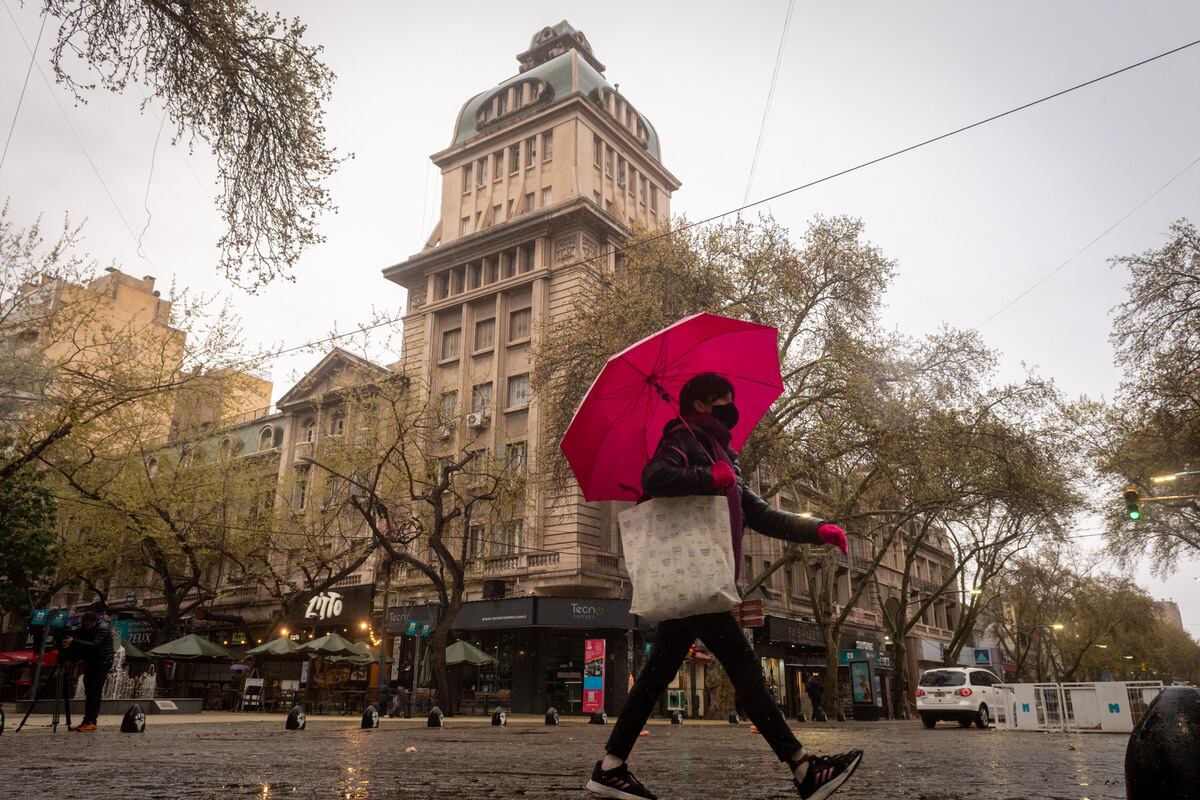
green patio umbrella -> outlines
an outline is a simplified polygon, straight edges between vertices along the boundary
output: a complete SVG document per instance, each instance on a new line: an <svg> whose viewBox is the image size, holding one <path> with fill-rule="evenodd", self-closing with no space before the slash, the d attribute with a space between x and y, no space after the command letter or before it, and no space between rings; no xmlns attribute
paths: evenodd
<svg viewBox="0 0 1200 800"><path fill-rule="evenodd" d="M466 641L459 640L446 647L446 665L451 666L461 664L467 664L479 666L497 663L497 659L480 650Z"/></svg>
<svg viewBox="0 0 1200 800"><path fill-rule="evenodd" d="M335 656L339 657L356 656L361 656L362 652L356 648L354 644L334 632L306 642L298 647L298 651L320 656Z"/></svg>
<svg viewBox="0 0 1200 800"><path fill-rule="evenodd" d="M302 651L300 645L286 637L280 637L248 650L246 655L263 660L301 660L310 657L310 653Z"/></svg>
<svg viewBox="0 0 1200 800"><path fill-rule="evenodd" d="M238 658L229 650L195 634L189 634L149 650L150 657L186 661L234 661Z"/></svg>
<svg viewBox="0 0 1200 800"><path fill-rule="evenodd" d="M150 657L143 651L119 635L114 632L115 638L119 640L119 647L124 651L125 659L148 660Z"/></svg>

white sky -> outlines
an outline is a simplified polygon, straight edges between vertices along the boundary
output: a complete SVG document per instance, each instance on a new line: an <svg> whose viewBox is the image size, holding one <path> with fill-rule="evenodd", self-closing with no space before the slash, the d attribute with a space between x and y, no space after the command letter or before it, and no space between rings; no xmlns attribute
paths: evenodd
<svg viewBox="0 0 1200 800"><path fill-rule="evenodd" d="M64 211L88 221L86 246L94 257L135 274L156 274L165 293L171 282L233 298L251 344L298 344L367 321L373 310L397 311L403 291L381 278L379 270L417 251L432 227L440 189L428 155L448 145L457 111L467 98L517 72L516 58L536 30L565 18L587 35L612 80L657 127L666 165L684 182L673 208L697 220L741 205L787 5L786 0L692 3L582 2L330 3L294 0L259 4L301 17L339 78L326 120L332 143L355 156L330 183L340 211L321 222L328 242L304 255L292 284L279 284L255 297L231 289L212 270L221 222L212 205L214 163L200 145L192 156L163 140L154 154L158 119L139 113L137 86L121 97L97 92L78 108L61 86L49 89L34 69L0 179L18 221L57 220ZM1050 103L765 206L783 223L799 231L815 213L860 215L871 239L900 264L884 316L889 326L917 335L942 325L977 326L1132 210L1200 155L1200 45ZM796 3L751 199L776 193L1200 38L1200 5L1193 2L1038 2L810 3ZM1110 309L1123 297L1125 274L1108 267L1107 258L1159 246L1171 220L1200 220L1200 171L1198 164L1027 297L981 328L988 342L1003 353L1001 377L1017 377L1026 364L1055 379L1068 395L1110 396L1118 379L1109 342ZM6 12L0 15L0 137L8 132L30 58ZM1192 633L1200 635L1200 560L1163 582L1138 574L1158 597L1174 596ZM318 356L299 353L272 366L277 398ZM37 3L3 0L31 46L38 35ZM57 97L134 234L126 228L54 101ZM53 86L46 56L53 32L48 25L37 64ZM145 202L153 216L139 257L134 235L146 224Z"/></svg>

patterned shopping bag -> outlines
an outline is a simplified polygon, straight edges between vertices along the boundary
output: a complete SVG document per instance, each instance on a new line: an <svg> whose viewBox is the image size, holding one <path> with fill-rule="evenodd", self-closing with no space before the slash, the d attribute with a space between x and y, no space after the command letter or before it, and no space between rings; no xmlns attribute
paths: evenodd
<svg viewBox="0 0 1200 800"><path fill-rule="evenodd" d="M728 503L725 495L655 498L628 509L619 515L622 543L633 589L631 612L652 621L733 610L740 600L736 584Z"/></svg>

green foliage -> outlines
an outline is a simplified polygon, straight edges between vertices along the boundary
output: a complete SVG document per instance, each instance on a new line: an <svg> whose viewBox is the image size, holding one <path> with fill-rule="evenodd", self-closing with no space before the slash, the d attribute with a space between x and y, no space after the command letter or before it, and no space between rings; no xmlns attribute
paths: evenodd
<svg viewBox="0 0 1200 800"><path fill-rule="evenodd" d="M22 614L28 612L30 600L27 590L40 584L50 577L55 567L58 555L55 527L55 503L51 493L37 473L25 469L0 482L0 612L8 611Z"/></svg>

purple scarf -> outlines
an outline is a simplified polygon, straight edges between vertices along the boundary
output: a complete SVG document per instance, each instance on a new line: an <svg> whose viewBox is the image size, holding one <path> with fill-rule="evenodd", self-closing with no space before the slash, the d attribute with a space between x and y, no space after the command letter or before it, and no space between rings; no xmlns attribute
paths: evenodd
<svg viewBox="0 0 1200 800"><path fill-rule="evenodd" d="M697 438L702 447L714 461L721 460L734 467L733 455L729 449L731 434L713 415L694 413L684 416L683 420ZM740 579L740 569L742 565L742 542L744 531L744 520L740 484L735 482L734 486L725 491L729 509L735 572L735 580Z"/></svg>

